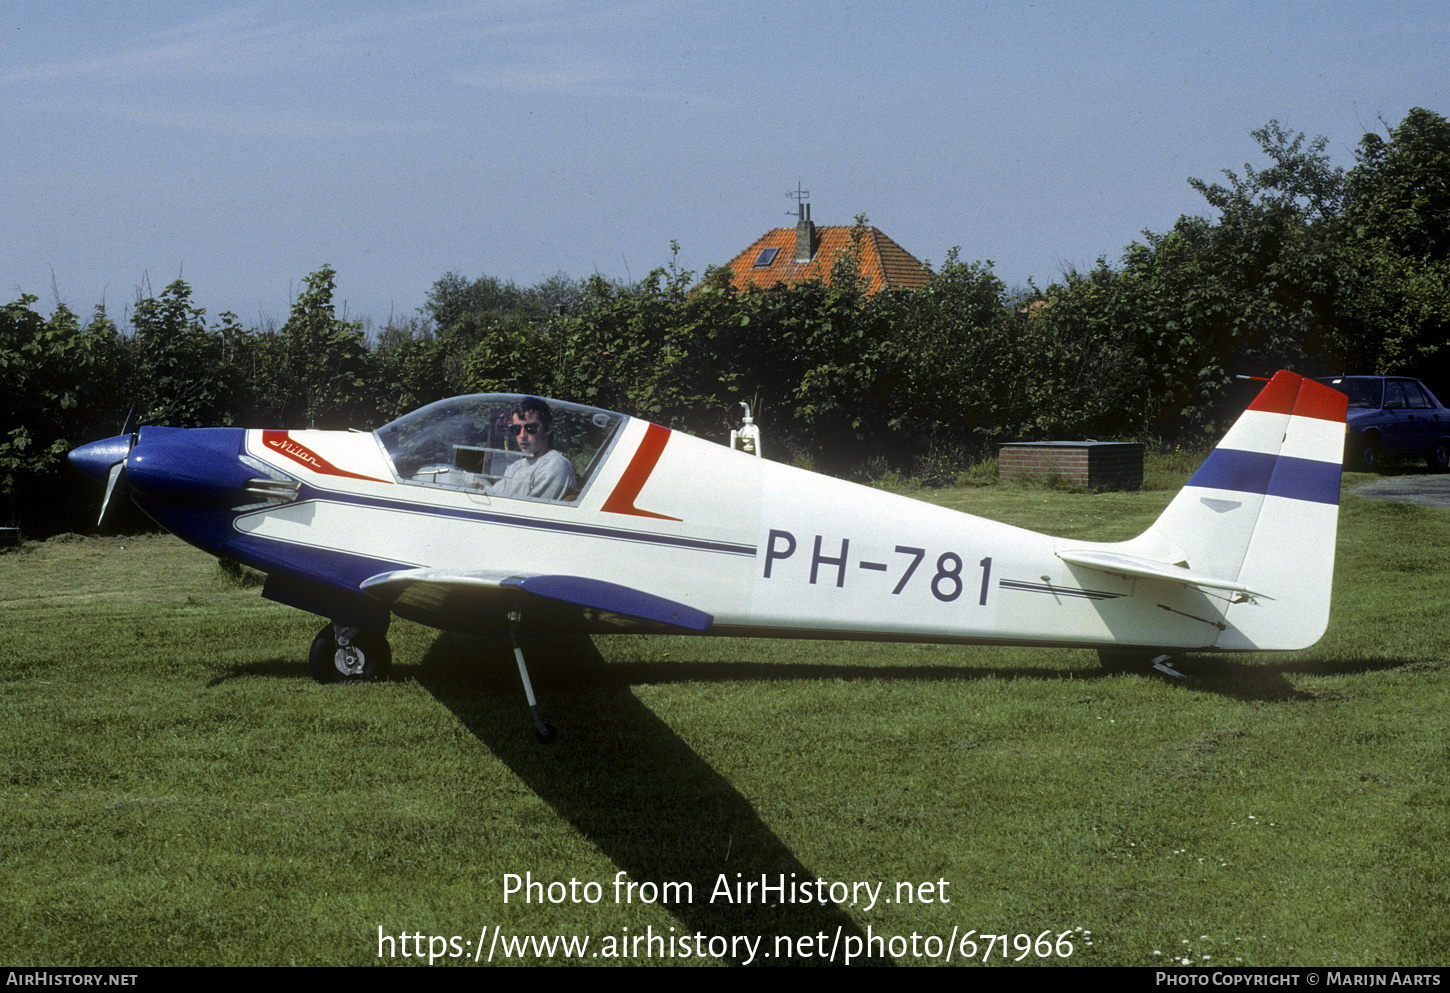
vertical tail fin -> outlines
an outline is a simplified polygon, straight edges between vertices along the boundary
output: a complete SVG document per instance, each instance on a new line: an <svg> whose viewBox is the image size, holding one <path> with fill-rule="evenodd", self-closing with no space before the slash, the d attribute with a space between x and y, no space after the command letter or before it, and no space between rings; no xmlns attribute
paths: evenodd
<svg viewBox="0 0 1450 993"><path fill-rule="evenodd" d="M1259 595L1240 596L1226 610L1227 625L1213 646L1222 649L1297 649L1315 643L1327 627L1332 581L1347 400L1339 391L1283 370L1270 381L1159 518L1143 535L1123 545L1123 551L1233 582Z"/></svg>

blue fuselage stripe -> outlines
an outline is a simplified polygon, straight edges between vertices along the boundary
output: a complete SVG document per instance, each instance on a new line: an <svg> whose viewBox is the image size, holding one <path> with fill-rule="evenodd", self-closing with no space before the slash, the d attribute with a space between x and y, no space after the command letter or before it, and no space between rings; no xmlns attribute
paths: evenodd
<svg viewBox="0 0 1450 993"><path fill-rule="evenodd" d="M1219 448L1213 452L1189 481L1190 486L1276 496L1311 502L1337 505L1339 501L1341 468L1339 464L1285 456Z"/></svg>
<svg viewBox="0 0 1450 993"><path fill-rule="evenodd" d="M505 526L558 532L560 533L755 557L757 546L663 534L659 534L457 508L448 508L318 489L304 485L299 501L320 500L377 507L432 516L442 516Z"/></svg>

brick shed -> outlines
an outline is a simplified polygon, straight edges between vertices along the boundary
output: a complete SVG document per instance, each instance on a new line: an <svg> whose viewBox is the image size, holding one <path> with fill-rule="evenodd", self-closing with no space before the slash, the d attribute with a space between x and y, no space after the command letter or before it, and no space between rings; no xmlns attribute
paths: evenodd
<svg viewBox="0 0 1450 993"><path fill-rule="evenodd" d="M1137 490L1143 482L1143 445L1139 443L1085 441L1046 441L1004 444L999 449L999 477L1006 480L1020 477L1058 475L1085 487L1109 490Z"/></svg>

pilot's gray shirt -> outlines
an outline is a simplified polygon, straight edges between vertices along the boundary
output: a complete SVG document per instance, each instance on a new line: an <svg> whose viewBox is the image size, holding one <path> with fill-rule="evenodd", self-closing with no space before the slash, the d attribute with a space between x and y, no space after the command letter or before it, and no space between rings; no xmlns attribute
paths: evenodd
<svg viewBox="0 0 1450 993"><path fill-rule="evenodd" d="M520 458L510 465L503 477L490 488L490 492L500 496L526 498L551 499L563 499L568 492L578 487L573 467L568 458L556 449L552 449L541 456Z"/></svg>

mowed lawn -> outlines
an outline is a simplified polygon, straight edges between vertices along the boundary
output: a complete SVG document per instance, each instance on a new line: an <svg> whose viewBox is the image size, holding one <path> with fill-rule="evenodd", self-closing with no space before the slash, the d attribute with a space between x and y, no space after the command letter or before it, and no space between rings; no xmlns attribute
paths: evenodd
<svg viewBox="0 0 1450 993"><path fill-rule="evenodd" d="M1443 964L1450 960L1450 768L1446 606L1450 513L1347 496L1343 499L1332 625L1317 647L1288 655L1180 656L1186 682L1102 672L1090 651L617 636L559 639L532 646L529 659L544 711L562 734L551 748L535 744L509 647L395 622L393 678L385 684L322 687L307 677L306 650L321 621L223 579L213 559L166 536L54 540L0 556L0 961L15 965L331 964L520 962L657 963L825 961L963 962L1118 965ZM1147 526L1171 493L1093 494L994 487L922 491L925 499L1036 529L1093 539L1124 538ZM588 945L519 944L521 937L588 939Z"/></svg>

